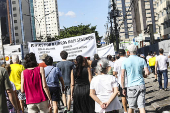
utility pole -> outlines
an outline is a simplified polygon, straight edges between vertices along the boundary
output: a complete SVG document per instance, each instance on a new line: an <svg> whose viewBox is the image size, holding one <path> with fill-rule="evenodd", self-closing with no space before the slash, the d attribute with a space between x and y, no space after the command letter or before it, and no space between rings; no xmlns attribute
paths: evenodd
<svg viewBox="0 0 170 113"><path fill-rule="evenodd" d="M154 44L155 40L154 39L154 35L153 24L149 24L149 28L150 38L150 45Z"/></svg>
<svg viewBox="0 0 170 113"><path fill-rule="evenodd" d="M116 47L117 53L119 50L119 32L118 32L116 19L118 15L118 10L116 10L116 5L114 1L115 0L112 0L113 5L113 9L112 13L113 11L114 24L115 31L116 43Z"/></svg>
<svg viewBox="0 0 170 113"><path fill-rule="evenodd" d="M2 37L1 28L2 28L1 25L1 16L0 18L0 40L1 44L2 52L4 63L6 63L5 59L5 55L4 50Z"/></svg>

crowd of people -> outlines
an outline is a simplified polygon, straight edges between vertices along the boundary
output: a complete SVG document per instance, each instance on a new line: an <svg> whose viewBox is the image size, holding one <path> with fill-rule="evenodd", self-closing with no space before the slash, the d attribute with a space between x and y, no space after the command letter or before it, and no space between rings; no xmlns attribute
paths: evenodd
<svg viewBox="0 0 170 113"><path fill-rule="evenodd" d="M68 53L65 51L61 51L60 55L63 60L54 65L54 62L52 57L44 53L41 57L42 63L37 63L35 53L30 53L25 56L25 61L23 65L19 64L19 58L16 54L12 56L12 61L10 65L3 64L0 68L0 82L0 113L24 113L25 101L28 109L28 113L53 113L58 113L58 104L62 101L64 105L64 113L70 113L71 105L72 100L73 102L73 113L118 113L122 107L118 98L119 95L122 100L122 104L124 109L124 113L133 113L135 108L139 109L140 113L145 113L145 96L146 90L144 78L146 78L151 72L155 74L155 80L152 82L157 82L157 76L158 74L159 89L163 91L162 84L162 73L164 77L164 90L167 91L168 76L167 75L167 68L169 65L168 61L168 57L163 54L163 49L159 49L159 56L157 56L155 52L152 54L149 53L147 57L142 54L137 54L137 49L135 45L131 45L127 48L130 54L126 54L125 50L120 49L118 55L114 56L108 55L107 58L99 58L98 54L94 54L94 59L92 62L89 57L85 57L78 55L75 60L67 60ZM129 108L127 111L127 105L128 104Z"/></svg>

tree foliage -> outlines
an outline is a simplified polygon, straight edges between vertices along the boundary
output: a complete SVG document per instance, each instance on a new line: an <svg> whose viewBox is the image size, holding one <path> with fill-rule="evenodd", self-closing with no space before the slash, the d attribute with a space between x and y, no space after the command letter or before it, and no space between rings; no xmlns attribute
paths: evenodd
<svg viewBox="0 0 170 113"><path fill-rule="evenodd" d="M102 36L100 37L97 31L96 30L96 26L91 26L91 24L85 25L79 24L81 25L75 26L74 26L67 28L65 26L63 31L60 31L60 35L55 37L56 39L60 39L72 37L84 35L92 33L95 33L96 39L97 42L101 40Z"/></svg>

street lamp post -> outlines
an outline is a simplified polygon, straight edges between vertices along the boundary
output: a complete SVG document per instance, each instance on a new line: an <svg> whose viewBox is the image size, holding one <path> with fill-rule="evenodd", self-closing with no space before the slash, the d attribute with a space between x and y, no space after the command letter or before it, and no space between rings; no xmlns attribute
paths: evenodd
<svg viewBox="0 0 170 113"><path fill-rule="evenodd" d="M29 16L30 16L34 18L38 23L39 27L39 31L40 35L39 36L41 40L41 27L40 29L41 22L44 18L45 17L48 15L52 14L53 13L57 11L53 11L49 13L44 15L39 21L35 16L24 14L22 15Z"/></svg>

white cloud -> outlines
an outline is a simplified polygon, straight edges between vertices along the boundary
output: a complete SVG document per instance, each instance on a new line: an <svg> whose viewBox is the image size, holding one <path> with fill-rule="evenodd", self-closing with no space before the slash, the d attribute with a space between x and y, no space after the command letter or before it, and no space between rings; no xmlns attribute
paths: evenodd
<svg viewBox="0 0 170 113"><path fill-rule="evenodd" d="M64 14L64 12L59 12L59 16L63 16Z"/></svg>
<svg viewBox="0 0 170 113"><path fill-rule="evenodd" d="M69 16L73 18L77 16L76 15L73 11L69 11L64 15Z"/></svg>

